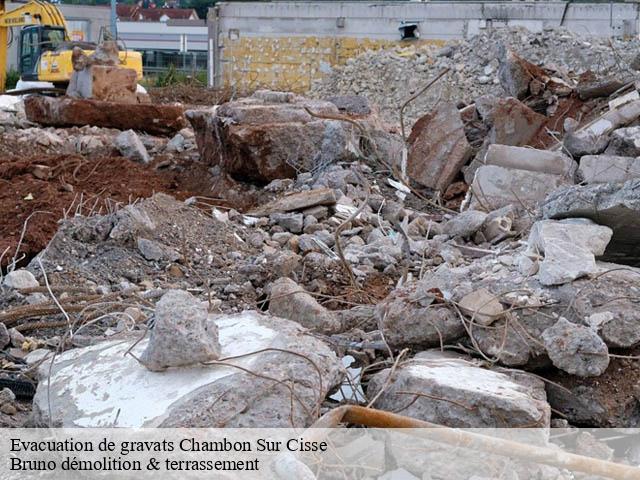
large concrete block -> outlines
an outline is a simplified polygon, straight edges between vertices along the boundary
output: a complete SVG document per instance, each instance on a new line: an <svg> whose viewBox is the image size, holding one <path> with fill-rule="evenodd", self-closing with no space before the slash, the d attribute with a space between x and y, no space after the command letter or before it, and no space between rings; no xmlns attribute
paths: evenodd
<svg viewBox="0 0 640 480"><path fill-rule="evenodd" d="M640 158L632 157L605 155L586 155L580 159L580 165L578 170L580 179L587 183L593 183L624 182L636 178L640 178Z"/></svg>
<svg viewBox="0 0 640 480"><path fill-rule="evenodd" d="M187 126L182 105L130 104L125 104L88 99L60 98L55 98L40 96L30 96L25 99L25 110L28 120L45 126L64 127L90 125L100 127L142 131L156 135L172 135Z"/></svg>
<svg viewBox="0 0 640 480"><path fill-rule="evenodd" d="M465 136L464 127L460 114L455 105L449 101L441 105L435 110L422 117L416 122L408 139L409 148L407 162L407 174L413 180L427 187L437 190L444 191L450 184L472 154L472 149Z"/></svg>
<svg viewBox="0 0 640 480"><path fill-rule="evenodd" d="M632 179L622 184L618 183L610 183L568 187L552 193L546 200L542 207L543 217L557 219L581 217L591 219L600 224L610 227L613 231L612 239L602 258L606 260L633 265L640 265L640 179Z"/></svg>
<svg viewBox="0 0 640 480"><path fill-rule="evenodd" d="M485 165L495 165L503 167L564 176L568 178L572 178L578 165L569 157L559 152L514 146L502 145L494 144L489 146L484 161Z"/></svg>
<svg viewBox="0 0 640 480"><path fill-rule="evenodd" d="M136 341L135 337L109 341L63 353L54 359L50 381L40 381L34 400L35 424L69 427L287 427L309 425L314 419L318 400L341 381L342 369L338 359L325 343L305 333L301 327L287 320L251 312L238 314L217 316L209 319L218 327L223 358L248 354L231 362L241 368L221 365L196 365L169 369L163 372L151 372L126 352ZM146 338L133 348L133 354L138 358L149 342ZM271 347L298 352L309 359L279 351L266 351L250 354ZM38 371L43 379L49 375L49 363L45 362ZM268 377L281 380L294 389L295 401L291 400L292 391Z"/></svg>
<svg viewBox="0 0 640 480"><path fill-rule="evenodd" d="M539 202L543 201L548 194L560 187L571 183L562 176L525 170L507 168L494 165L486 165L477 170L470 190L472 194L468 205L469 209L492 211L510 204L530 209L535 209Z"/></svg>
<svg viewBox="0 0 640 480"><path fill-rule="evenodd" d="M367 392L371 398L380 393L373 407L394 411L402 411L403 415L446 426L466 428L485 427L548 427L550 420L550 408L547 402L543 382L534 376L522 372L506 370L497 371L481 368L462 358L438 351L428 351L419 354L413 359L404 363L394 371L390 369L383 370L372 377Z"/></svg>

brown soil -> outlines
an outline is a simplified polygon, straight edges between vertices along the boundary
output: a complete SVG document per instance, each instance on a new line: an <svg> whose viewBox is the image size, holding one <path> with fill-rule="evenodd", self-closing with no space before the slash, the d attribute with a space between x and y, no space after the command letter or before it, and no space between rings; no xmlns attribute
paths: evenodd
<svg viewBox="0 0 640 480"><path fill-rule="evenodd" d="M192 166L200 174L180 175L179 168L156 170L153 165L143 166L121 157L88 158L74 155L65 155L27 158L0 158L0 229L0 253L7 251L0 263L4 267L14 256L24 228L24 236L17 257L30 258L45 247L58 228L58 221L66 215L97 213L108 211L141 198L149 197L155 192L163 192L181 199L194 195L202 195L201 185L196 185L193 179L206 177L196 164ZM50 166L53 173L48 180L37 179L32 172L35 164Z"/></svg>
<svg viewBox="0 0 640 480"><path fill-rule="evenodd" d="M228 90L207 88L197 84L182 84L165 87L158 87L149 89L148 91L153 103L162 104L177 102L187 105L216 105L230 100L232 93Z"/></svg>

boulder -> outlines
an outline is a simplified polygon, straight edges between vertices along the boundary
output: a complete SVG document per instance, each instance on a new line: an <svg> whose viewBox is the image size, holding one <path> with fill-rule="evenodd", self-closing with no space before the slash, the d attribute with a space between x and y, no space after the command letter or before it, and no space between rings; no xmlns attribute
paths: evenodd
<svg viewBox="0 0 640 480"><path fill-rule="evenodd" d="M380 393L373 406L382 409L396 412L401 411L403 415L444 426L460 428L504 427L530 427L547 428L550 423L550 408L547 402L543 382L534 376L522 372L507 370L492 370L478 367L468 359L436 351L427 351L419 354L411 360L404 362L394 371L386 369L372 376L367 389L369 399Z"/></svg>
<svg viewBox="0 0 640 480"><path fill-rule="evenodd" d="M150 340L140 359L146 367L154 371L162 371L169 367L178 367L192 365L207 361L216 360L220 357L220 345L218 341L218 329L216 325L207 321L207 307L186 291L170 290L156 303L155 322L151 331Z"/></svg>
<svg viewBox="0 0 640 480"><path fill-rule="evenodd" d="M546 220L538 221L533 225L528 240L528 249L533 252L544 254L544 259L540 265L538 275L540 282L545 285L556 285L572 281L580 277L598 272L594 256L601 256L610 240L612 235L612 230L605 226L600 226L587 219L571 219L561 221Z"/></svg>
<svg viewBox="0 0 640 480"><path fill-rule="evenodd" d="M602 257L603 260L632 265L640 265L640 179L632 179L623 184L615 183L596 184L583 186L572 186L561 189L549 195L542 206L542 213L545 218L555 219L574 218L588 218L612 229L613 233L612 239Z"/></svg>
<svg viewBox="0 0 640 480"><path fill-rule="evenodd" d="M548 355L555 366L568 373L582 377L599 376L605 371L609 364L608 347L595 331L588 327L571 323L561 316L557 323L543 331L541 337Z"/></svg>
<svg viewBox="0 0 640 480"><path fill-rule="evenodd" d="M515 205L530 209L535 209L539 202L543 201L548 194L560 187L572 183L561 176L550 174L517 169L510 169L493 165L487 165L479 168L476 172L470 189L471 195L466 207L470 209L489 211L509 205Z"/></svg>
<svg viewBox="0 0 640 480"><path fill-rule="evenodd" d="M475 210L467 210L449 220L442 225L440 233L452 236L468 237L472 235L482 227L487 217L487 213Z"/></svg>
<svg viewBox="0 0 640 480"><path fill-rule="evenodd" d="M433 111L417 120L408 139L407 175L413 180L427 187L444 192L470 157L472 153L472 149L465 135L464 126L459 112L454 103L446 102L441 104Z"/></svg>
<svg viewBox="0 0 640 480"><path fill-rule="evenodd" d="M269 312L273 315L291 320L311 330L327 333L334 333L340 331L340 321L333 312L320 305L315 299L300 286L292 280L288 278L280 278L271 285L271 294L269 300Z"/></svg>
<svg viewBox="0 0 640 480"><path fill-rule="evenodd" d="M44 380L49 374L49 364L45 363L39 369L40 381L34 399L34 424L61 427L200 427L204 428L245 427L306 427L317 418L320 403L331 389L341 382L342 368L338 359L325 343L303 332L301 327L287 320L247 311L240 314L213 316L208 319L218 327L222 357L242 356L223 365L196 365L159 372L151 372L125 352L137 341L135 337L108 341L88 347L71 350L57 356L52 366L50 382ZM149 340L144 339L133 348L132 353L138 357L146 347ZM270 348L289 350L300 355L277 351L255 352Z"/></svg>

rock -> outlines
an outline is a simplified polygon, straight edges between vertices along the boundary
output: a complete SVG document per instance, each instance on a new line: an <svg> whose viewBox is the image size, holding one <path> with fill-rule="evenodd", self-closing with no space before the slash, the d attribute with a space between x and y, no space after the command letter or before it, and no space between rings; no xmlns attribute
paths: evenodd
<svg viewBox="0 0 640 480"><path fill-rule="evenodd" d="M540 265L538 275L540 282L545 285L556 285L572 281L580 277L598 272L594 256L601 256L610 240L613 232L609 227L597 225L588 219L571 219L562 221L544 220L536 222L532 228L528 240L528 247L530 251L544 254L544 259Z"/></svg>
<svg viewBox="0 0 640 480"><path fill-rule="evenodd" d="M566 133L563 139L563 146L574 158L579 158L585 155L596 155L605 151L609 142L609 137L606 135L602 135L596 132L584 131L577 132L570 132Z"/></svg>
<svg viewBox="0 0 640 480"><path fill-rule="evenodd" d="M11 341L11 337L7 328L5 324L1 322L0 323L0 350L2 350L6 347L10 345Z"/></svg>
<svg viewBox="0 0 640 480"><path fill-rule="evenodd" d="M137 88L137 74L134 69L124 68L119 65L114 66L110 65L92 65L80 71L74 70L67 88L67 95L74 98L81 98L112 102L123 104L134 104L138 103L136 92Z"/></svg>
<svg viewBox="0 0 640 480"><path fill-rule="evenodd" d="M0 405L1 405L14 402L16 400L16 396L12 390L8 388L3 388L0 392Z"/></svg>
<svg viewBox="0 0 640 480"><path fill-rule="evenodd" d="M185 138L180 132L173 137L169 141L166 146L166 150L170 152L181 152L185 150Z"/></svg>
<svg viewBox="0 0 640 480"><path fill-rule="evenodd" d="M9 328L8 332L10 339L11 345L16 348L21 348L26 339L16 328ZM0 341L0 345L2 343L1 339ZM0 329L2 328L1 326Z"/></svg>
<svg viewBox="0 0 640 480"><path fill-rule="evenodd" d="M226 103L214 110L193 110L186 113L194 129L199 150L203 161L220 166L225 172L242 179L267 182L280 178L294 178L299 171L313 171L340 161L353 160L359 147L359 130L349 123L315 116L339 116L340 112L333 103L317 100L312 100L281 92L270 92L265 94L257 93L250 97ZM358 120L372 138L386 134L384 127L375 114ZM276 102L278 96L287 96L288 102ZM376 147L383 147L375 140Z"/></svg>
<svg viewBox="0 0 640 480"><path fill-rule="evenodd" d="M290 321L250 312L234 315L212 316L209 321L217 325L223 357L249 354L234 360L233 364L262 376L257 376L237 368L219 365L195 365L158 373L150 371L125 353L137 339L133 337L100 343L89 347L71 350L57 356L52 367L50 389L44 380L39 383L34 400L34 424L39 425L54 425L58 427L230 427L305 427L317 419L318 401L342 381L342 368L338 359L325 343L303 332L301 327ZM149 341L145 338L131 351L138 358ZM42 379L48 376L49 364L45 362L38 371ZM269 348L296 351L300 356L280 351L254 352ZM295 401L291 402L291 391L292 387ZM271 379L281 380L280 385Z"/></svg>
<svg viewBox="0 0 640 480"><path fill-rule="evenodd" d="M394 290L378 304L375 313L376 320L384 335L385 339L391 346L399 348L415 345L429 347L441 346L441 343L451 343L464 335L465 329L459 317L449 308L445 305L438 305L436 292L429 291L437 280L429 282L415 282Z"/></svg>
<svg viewBox="0 0 640 480"><path fill-rule="evenodd" d="M393 371L389 368L372 376L366 394L371 399L382 390L373 407L391 411L402 411L403 415L444 426L460 428L501 427L548 427L550 423L550 408L547 402L543 382L535 377L522 372L506 370L492 370L480 368L464 358L436 351L429 351L418 354L411 360L405 362ZM388 382L388 375L392 375L392 382Z"/></svg>
<svg viewBox="0 0 640 480"><path fill-rule="evenodd" d="M200 302L187 292L178 290L170 290L162 296L156 305L155 322L147 348L142 354L141 359L145 366L153 371L160 371L170 367L181 367L218 359L220 355L220 345L218 341L218 329L216 325L207 322L207 308Z"/></svg>
<svg viewBox="0 0 640 480"><path fill-rule="evenodd" d="M499 54L499 63L498 77L502 86L506 93L519 99L526 97L529 92L529 86L532 80L546 77L546 72L541 68L525 60L513 52L511 49L501 46L501 50Z"/></svg>
<svg viewBox="0 0 640 480"><path fill-rule="evenodd" d="M136 133L132 130L128 130L120 133L115 140L115 145L118 150L123 156L132 160L146 164L150 162L150 157L145 147Z"/></svg>
<svg viewBox="0 0 640 480"><path fill-rule="evenodd" d="M603 155L584 155L580 161L580 166L578 170L580 177L585 183L608 183L613 182L618 183L622 183L635 178L640 178L640 158L619 156Z"/></svg>
<svg viewBox="0 0 640 480"><path fill-rule="evenodd" d="M301 210L305 210L314 207L335 205L336 201L336 197L333 189L329 188L322 188L289 194L281 197L275 200L248 212L248 215L259 216L264 216L280 212L287 212Z"/></svg>
<svg viewBox="0 0 640 480"><path fill-rule="evenodd" d="M545 218L559 219L568 218L588 218L613 230L613 236L602 258L603 260L633 265L640 265L640 179L632 179L623 184L613 183L567 187L553 193L546 199L542 207L542 213Z"/></svg>
<svg viewBox="0 0 640 480"><path fill-rule="evenodd" d="M275 213L270 216L270 219L283 228L288 231L294 233L302 233L303 228L304 216L302 213L294 214L296 213Z"/></svg>
<svg viewBox="0 0 640 480"><path fill-rule="evenodd" d="M19 269L9 273L4 276L3 285L9 288L15 289L19 289L34 288L39 286L38 282L34 275L29 271L25 269Z"/></svg>
<svg viewBox="0 0 640 480"><path fill-rule="evenodd" d="M458 236L466 238L471 236L482 227L486 219L487 213L476 210L467 210L457 215L443 224L440 232L443 234L449 235L453 237Z"/></svg>
<svg viewBox="0 0 640 480"><path fill-rule="evenodd" d="M497 296L491 294L486 288L481 288L466 295L460 300L459 305L463 313L467 314L471 318L473 322L483 325L489 325L504 315L504 309Z"/></svg>
<svg viewBox="0 0 640 480"><path fill-rule="evenodd" d="M512 205L509 205L493 211L488 214L482 227L481 233L485 240L490 242L508 236L512 230L517 213L516 208Z"/></svg>
<svg viewBox="0 0 640 480"><path fill-rule="evenodd" d="M484 165L496 165L501 167L558 175L571 179L576 171L577 165L570 157L558 152L513 146L501 145L494 144L489 146L484 159Z"/></svg>
<svg viewBox="0 0 640 480"><path fill-rule="evenodd" d="M170 135L185 127L186 123L182 106L178 105L144 104L123 104L87 99L75 99L67 97L56 98L33 95L25 99L25 112L29 120L46 126L64 127L88 125L107 128L116 128L122 130L134 129L154 135Z"/></svg>
<svg viewBox="0 0 640 480"><path fill-rule="evenodd" d="M541 337L548 354L554 365L570 374L582 377L599 376L605 371L609 364L609 359L607 346L597 334L590 328L572 323L561 317L556 324L543 331Z"/></svg>
<svg viewBox="0 0 640 480"><path fill-rule="evenodd" d="M9 403L5 403L5 404L0 405L0 412L7 415L11 416L16 414L17 413L17 409L16 408L13 404Z"/></svg>
<svg viewBox="0 0 640 480"><path fill-rule="evenodd" d="M273 315L291 320L311 330L327 333L335 333L340 331L340 322L334 313L319 304L315 299L296 283L288 278L280 278L271 285L271 293L269 301L269 312Z"/></svg>
<svg viewBox="0 0 640 480"><path fill-rule="evenodd" d="M176 251L171 248L154 241L143 238L138 238L137 243L137 248L145 259L152 261L160 261L175 262L181 257Z"/></svg>
<svg viewBox="0 0 640 480"><path fill-rule="evenodd" d="M622 128L613 131L610 136L610 140L607 148L604 153L608 155L636 157L640 156L640 126L636 126L632 127Z"/></svg>
<svg viewBox="0 0 640 480"><path fill-rule="evenodd" d="M515 205L535 210L539 202L543 201L548 194L569 182L561 176L549 174L516 169L509 169L497 166L489 165L480 167L477 171L470 189L471 195L467 208L489 211L509 205Z"/></svg>
<svg viewBox="0 0 640 480"><path fill-rule="evenodd" d="M465 135L463 122L455 105L449 101L439 105L437 109L422 117L415 124L408 139L407 175L413 180L427 187L444 192L470 157L472 152L471 147Z"/></svg>
<svg viewBox="0 0 640 480"><path fill-rule="evenodd" d="M275 255L275 257L270 259L270 264L273 275L277 277L289 277L296 271L299 266L301 261L301 257L293 252L287 250L283 250Z"/></svg>
<svg viewBox="0 0 640 480"><path fill-rule="evenodd" d="M487 139L490 144L495 144L519 146L528 145L535 138L539 131L546 122L546 117L537 113L515 98L511 97L505 98L496 98L490 109L483 114L483 120L492 126Z"/></svg>

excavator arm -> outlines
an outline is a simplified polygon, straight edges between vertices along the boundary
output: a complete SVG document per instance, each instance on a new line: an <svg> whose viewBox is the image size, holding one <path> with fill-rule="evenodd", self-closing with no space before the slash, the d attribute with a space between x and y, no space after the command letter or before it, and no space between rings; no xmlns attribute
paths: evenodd
<svg viewBox="0 0 640 480"><path fill-rule="evenodd" d="M5 0L0 0L0 92L4 90L6 79L9 29L13 27L20 27L34 25L41 25L62 27L64 28L66 40L70 39L65 19L58 8L52 4L38 0L33 0L9 12L6 11L6 7Z"/></svg>

